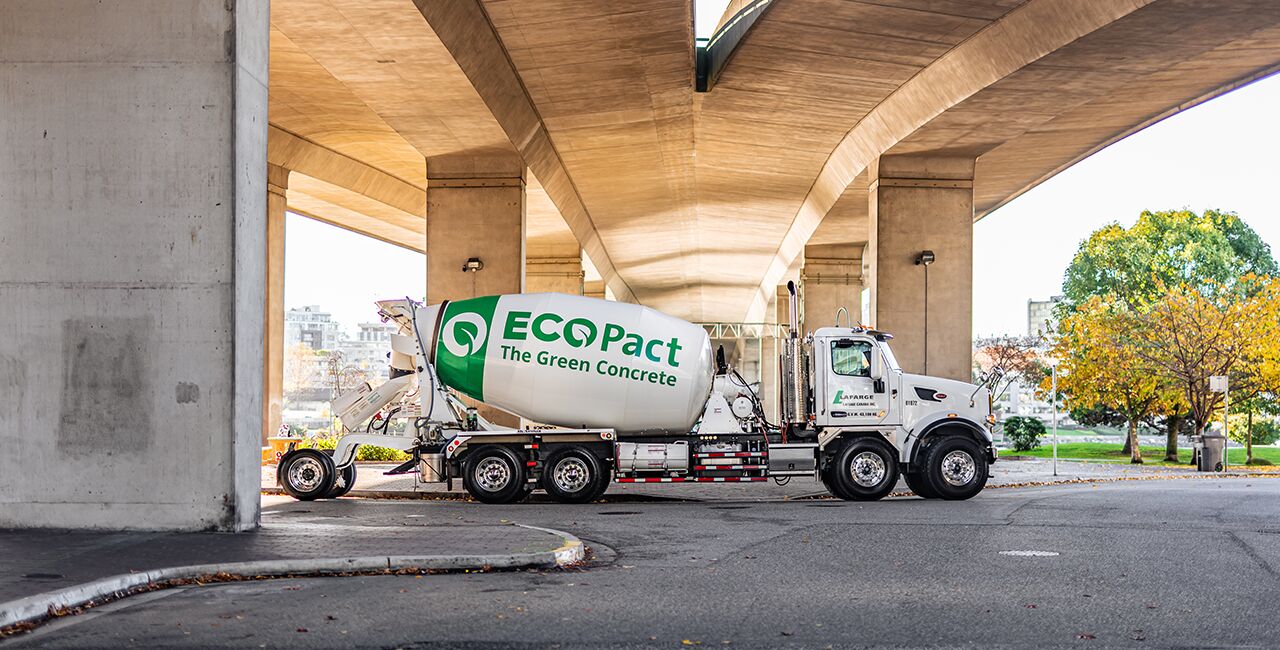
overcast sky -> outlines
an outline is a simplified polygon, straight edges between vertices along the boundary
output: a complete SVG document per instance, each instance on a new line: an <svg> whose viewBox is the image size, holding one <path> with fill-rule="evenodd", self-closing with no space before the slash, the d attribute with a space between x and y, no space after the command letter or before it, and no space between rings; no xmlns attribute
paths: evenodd
<svg viewBox="0 0 1280 650"><path fill-rule="evenodd" d="M974 293L974 335L1025 334L1027 299L1045 299L1059 292L1063 274L1080 242L1094 230L1113 220L1130 226L1142 209L1213 208L1235 211L1273 247L1280 252L1280 84L1280 77L1272 77L1167 119L1088 158L984 218L975 227ZM408 295L420 300L425 293L425 260L420 254L291 214L286 223L286 307L317 304L333 313L346 329L375 317L374 300Z"/></svg>

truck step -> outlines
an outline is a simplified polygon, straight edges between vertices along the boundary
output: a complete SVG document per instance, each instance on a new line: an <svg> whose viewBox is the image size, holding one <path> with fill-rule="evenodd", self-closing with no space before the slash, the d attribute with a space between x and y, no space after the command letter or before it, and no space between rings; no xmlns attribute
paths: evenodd
<svg viewBox="0 0 1280 650"><path fill-rule="evenodd" d="M695 452L692 456L702 458L767 458L767 452Z"/></svg>
<svg viewBox="0 0 1280 650"><path fill-rule="evenodd" d="M750 465L746 464L718 465L696 465L691 468L695 471L716 470L763 470L768 468L768 465L752 464Z"/></svg>

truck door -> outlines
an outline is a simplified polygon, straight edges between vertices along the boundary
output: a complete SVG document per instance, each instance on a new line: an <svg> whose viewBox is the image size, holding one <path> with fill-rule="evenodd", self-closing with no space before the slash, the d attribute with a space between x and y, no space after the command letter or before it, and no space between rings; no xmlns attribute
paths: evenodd
<svg viewBox="0 0 1280 650"><path fill-rule="evenodd" d="M824 352L828 362L828 370L822 383L826 387L824 403L820 408L820 417L824 412L830 426L875 426L890 420L891 400L886 378L873 378L873 367L885 365L873 356L881 353L873 341L861 338L833 338L827 340Z"/></svg>

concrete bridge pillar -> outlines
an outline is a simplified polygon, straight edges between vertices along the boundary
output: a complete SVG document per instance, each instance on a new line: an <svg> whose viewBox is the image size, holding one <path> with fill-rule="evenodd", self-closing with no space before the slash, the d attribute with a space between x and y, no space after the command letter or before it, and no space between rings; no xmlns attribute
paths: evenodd
<svg viewBox="0 0 1280 650"><path fill-rule="evenodd" d="M525 241L526 191L524 162L515 156L447 156L427 158L427 205L426 280L428 304L488 295L522 293L525 288ZM478 410L483 417L503 426L519 426L520 418L494 408L481 405Z"/></svg>
<svg viewBox="0 0 1280 650"><path fill-rule="evenodd" d="M524 246L525 210L525 166L516 156L448 156L427 158L427 303L497 294L520 293L525 289L525 255ZM468 260L479 260L482 268L468 267Z"/></svg>
<svg viewBox="0 0 1280 650"><path fill-rule="evenodd" d="M881 157L871 166L869 199L870 241L865 252L870 261L866 281L870 291L870 311L874 327L894 334L894 351L905 370L967 381L971 378L972 343L972 292L973 158L903 155Z"/></svg>
<svg viewBox="0 0 1280 650"><path fill-rule="evenodd" d="M861 319L861 312L863 281L863 243L853 244L830 244L805 246L804 265L801 272L805 320L804 326L807 331L834 325L838 310L843 307L848 313L848 319L842 319L841 325L846 326L858 323Z"/></svg>
<svg viewBox="0 0 1280 650"><path fill-rule="evenodd" d="M186 0L163 3L20 0L0 4L0 240L0 487L0 527L244 530L258 523L262 423L266 201L268 7L264 1Z"/></svg>
<svg viewBox="0 0 1280 650"><path fill-rule="evenodd" d="M286 195L290 170L277 165L267 164L266 260L264 339L264 388L262 446L267 446L267 437L277 435L282 423L284 356L284 286Z"/></svg>

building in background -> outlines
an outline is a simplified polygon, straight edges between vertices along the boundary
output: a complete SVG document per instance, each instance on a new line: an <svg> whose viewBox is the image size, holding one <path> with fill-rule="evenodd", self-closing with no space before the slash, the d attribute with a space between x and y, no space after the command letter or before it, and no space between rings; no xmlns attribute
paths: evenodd
<svg viewBox="0 0 1280 650"><path fill-rule="evenodd" d="M377 322L358 323L358 331L354 338L342 337L337 346L340 353L343 367L356 367L365 372L370 376L385 376L387 372L391 337L398 329L395 325Z"/></svg>
<svg viewBox="0 0 1280 650"><path fill-rule="evenodd" d="M336 349L339 341L341 332L339 323L333 320L330 313L321 311L317 304L287 310L285 317L285 350L300 344L316 351Z"/></svg>
<svg viewBox="0 0 1280 650"><path fill-rule="evenodd" d="M1028 299L1027 310L1028 315L1027 334L1031 336L1042 336L1047 332L1049 323L1053 322L1053 313L1055 306L1064 300L1062 295L1052 297L1048 300L1040 301Z"/></svg>

